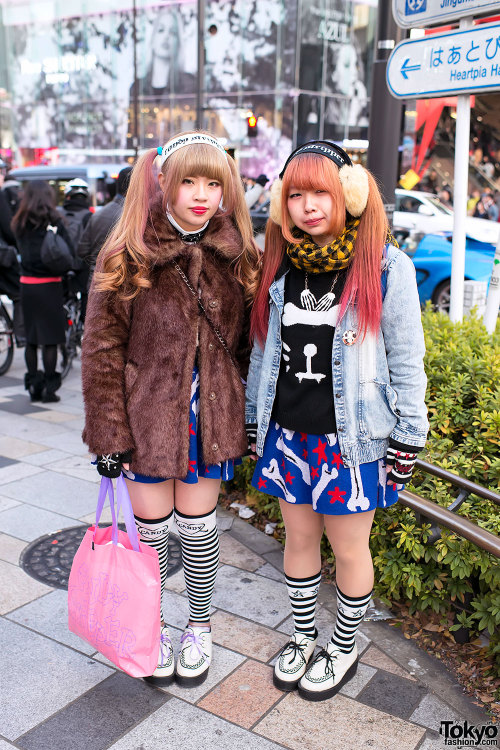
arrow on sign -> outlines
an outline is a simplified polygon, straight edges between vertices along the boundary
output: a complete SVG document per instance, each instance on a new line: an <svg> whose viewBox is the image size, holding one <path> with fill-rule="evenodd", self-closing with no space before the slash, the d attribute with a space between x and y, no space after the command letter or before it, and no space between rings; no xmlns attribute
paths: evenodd
<svg viewBox="0 0 500 750"><path fill-rule="evenodd" d="M401 72L404 78L408 80L408 76L407 73L413 71L420 70L421 67L420 63L419 65L415 65L413 66L409 65L410 59L411 58L406 58L401 68Z"/></svg>

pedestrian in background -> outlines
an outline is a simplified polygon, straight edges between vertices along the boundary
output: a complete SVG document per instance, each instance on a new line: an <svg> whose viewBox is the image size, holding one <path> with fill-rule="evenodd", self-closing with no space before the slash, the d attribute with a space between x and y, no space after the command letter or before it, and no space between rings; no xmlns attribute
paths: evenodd
<svg viewBox="0 0 500 750"><path fill-rule="evenodd" d="M65 226L70 236L74 248L76 249L88 223L93 215L90 209L91 198L88 185L83 179L75 178L66 184L64 190L64 199L62 207L59 209L65 220ZM86 309L89 280L89 270L87 265L79 261L75 255L75 267L73 273L64 280L63 285L65 301L73 294L80 294L81 305L80 306L82 323L84 322Z"/></svg>
<svg viewBox="0 0 500 750"><path fill-rule="evenodd" d="M0 293L6 295L13 303L13 329L17 347L25 346L25 335L20 296L20 268L17 256L16 240L11 228L11 223L13 216L12 208L16 205L13 193L7 191L5 174L7 167L6 163L0 160Z"/></svg>
<svg viewBox="0 0 500 750"><path fill-rule="evenodd" d="M263 193L266 185L269 181L268 177L264 174L260 174L255 180L253 185L249 187L245 194L245 201L248 208L251 209L257 202Z"/></svg>
<svg viewBox="0 0 500 750"><path fill-rule="evenodd" d="M167 624L169 612L158 613L159 660L150 682L165 685L175 679L187 688L205 681L212 658L210 608L219 556L216 509L221 480L232 479L234 462L247 451L244 417L244 385L249 351L244 298L250 299L258 256L241 181L234 162L215 138L200 131L175 136L159 151L160 171L157 180L153 170L157 149L147 151L134 167L121 218L100 254L90 294L82 351L82 376L86 418L83 439L96 455L99 474L113 477L124 471L141 540L158 550L163 590L166 583L168 536L175 519L179 533L190 612L176 668Z"/></svg>
<svg viewBox="0 0 500 750"><path fill-rule="evenodd" d="M24 318L26 337L25 358L27 369L25 377L25 387L29 392L32 401L55 402L61 400L56 393L61 384L61 375L56 370L58 345L64 344L66 321L63 306L63 294L62 277L54 275L42 262L40 253L43 241L51 225L73 250L71 239L65 227L63 219L57 210L53 191L49 184L41 179L27 183L19 208L12 221L12 227L21 259L21 302ZM38 370L38 347L42 352L43 371Z"/></svg>
<svg viewBox="0 0 500 750"><path fill-rule="evenodd" d="M424 341L414 266L408 257L392 245L381 196L372 175L360 165L353 166L349 156L334 143L313 141L295 150L288 159L277 183L271 190L271 207L260 284L252 311L253 347L247 385L247 421L250 446L259 455L251 484L263 493L279 497L286 533L284 569L294 620L294 633L279 654L274 671L274 684L285 692L298 687L301 697L318 702L335 694L356 673L358 657L355 636L371 599L374 575L368 540L376 507L391 507L398 499L397 487L410 479L418 451L424 446L428 427L425 404ZM337 618L332 637L311 662L318 635L315 623L315 610L321 575L320 542L325 529L336 560Z"/></svg>

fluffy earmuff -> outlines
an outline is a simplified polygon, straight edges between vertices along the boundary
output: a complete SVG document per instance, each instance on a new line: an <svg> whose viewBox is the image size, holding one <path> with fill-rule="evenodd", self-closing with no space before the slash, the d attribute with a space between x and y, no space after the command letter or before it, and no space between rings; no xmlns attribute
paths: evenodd
<svg viewBox="0 0 500 750"><path fill-rule="evenodd" d="M358 217L362 214L366 207L369 193L369 185L367 172L359 163L352 166L344 165L339 171L339 178L342 185L345 201L347 211L354 217Z"/></svg>
<svg viewBox="0 0 500 750"><path fill-rule="evenodd" d="M281 179L277 178L273 183L270 190L270 217L273 222L280 226L282 225L281 203L282 181Z"/></svg>

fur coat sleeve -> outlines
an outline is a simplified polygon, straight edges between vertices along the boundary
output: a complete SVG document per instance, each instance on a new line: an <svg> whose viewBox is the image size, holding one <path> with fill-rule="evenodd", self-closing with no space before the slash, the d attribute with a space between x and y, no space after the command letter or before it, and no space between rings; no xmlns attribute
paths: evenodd
<svg viewBox="0 0 500 750"><path fill-rule="evenodd" d="M83 433L83 439L90 451L99 455L115 452L124 453L135 448L127 416L125 393L125 368L131 316L131 302L121 301L115 293L97 292L92 284L89 296L82 347L82 381L85 410L85 427Z"/></svg>

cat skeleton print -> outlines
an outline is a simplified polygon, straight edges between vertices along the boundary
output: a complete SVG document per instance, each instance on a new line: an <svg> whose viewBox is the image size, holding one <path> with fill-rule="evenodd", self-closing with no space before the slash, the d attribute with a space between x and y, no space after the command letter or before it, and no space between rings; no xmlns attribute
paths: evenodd
<svg viewBox="0 0 500 750"><path fill-rule="evenodd" d="M376 509L388 509L398 501L398 489L410 480L417 453L424 447L428 427L425 404L424 344L415 274L411 261L393 244L377 185L371 174L334 143L314 140L292 152L271 192L271 211L266 233L266 246L252 313L251 327L253 343L246 393L247 432L256 465L251 484L261 492L278 497L286 531L284 569L295 629L279 654L274 670L273 684L286 692L296 689L306 700L319 701L334 696L356 672L358 659L355 637L370 602L374 579L368 539ZM324 647L313 657L318 635L315 623L315 609L321 575L320 541L325 530L335 555L337 604L336 628Z"/></svg>

